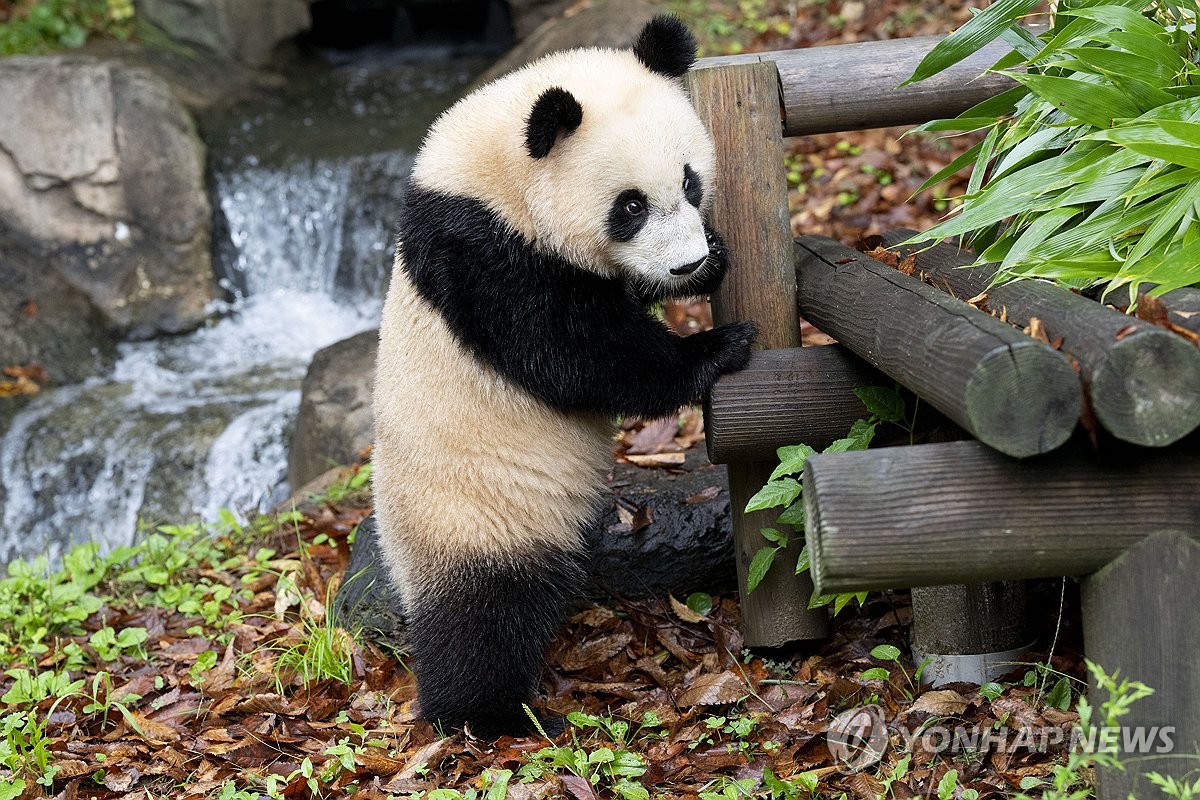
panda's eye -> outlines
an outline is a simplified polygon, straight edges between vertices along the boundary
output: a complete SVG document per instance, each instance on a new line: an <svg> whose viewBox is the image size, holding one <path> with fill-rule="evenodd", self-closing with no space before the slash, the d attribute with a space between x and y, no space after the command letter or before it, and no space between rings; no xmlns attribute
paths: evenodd
<svg viewBox="0 0 1200 800"><path fill-rule="evenodd" d="M690 190L692 184L690 176L685 175L682 186L682 188L685 193Z"/></svg>
<svg viewBox="0 0 1200 800"><path fill-rule="evenodd" d="M644 204L638 200L630 200L624 204L624 212L632 217L642 215L645 210Z"/></svg>

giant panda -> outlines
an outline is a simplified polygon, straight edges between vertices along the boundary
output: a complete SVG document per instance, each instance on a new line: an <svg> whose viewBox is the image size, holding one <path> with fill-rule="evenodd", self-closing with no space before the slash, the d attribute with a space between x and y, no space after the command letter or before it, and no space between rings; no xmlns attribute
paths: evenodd
<svg viewBox="0 0 1200 800"><path fill-rule="evenodd" d="M648 305L665 298L710 294L728 268L722 239L704 223L714 185L714 146L683 90L681 78L695 59L695 39L678 19L663 16L648 22L631 50L579 49L549 55L469 94L434 121L416 159L401 216L395 264L383 312L375 387L374 490L380 547L403 600L421 713L426 719L485 738L528 730L527 713L550 638L560 623L565 599L584 581L582 526L594 515L611 457L617 415L663 416L700 399L719 376L745 366L757 330L751 322L730 324L684 338L675 335L649 313Z"/></svg>

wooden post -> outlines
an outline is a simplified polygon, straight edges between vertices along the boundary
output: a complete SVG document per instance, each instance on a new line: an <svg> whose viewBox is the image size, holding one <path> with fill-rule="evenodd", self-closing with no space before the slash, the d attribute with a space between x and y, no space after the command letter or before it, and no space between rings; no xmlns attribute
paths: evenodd
<svg viewBox="0 0 1200 800"><path fill-rule="evenodd" d="M1109 674L1119 669L1118 681L1124 678L1140 681L1155 690L1153 695L1134 702L1129 712L1120 718L1119 742L1127 735L1159 729L1144 753L1121 746L1126 771L1100 770L1098 800L1124 800L1128 796L1142 797L1161 796L1142 775L1150 770L1194 782L1200 763L1200 670L1195 667L1195 655L1200 652L1200 583L1195 579L1200 570L1200 543L1178 533L1156 534L1135 545L1098 572L1084 580L1082 590L1085 653ZM1093 681L1089 694L1092 706L1097 708L1105 698ZM1170 752L1163 753L1162 728L1173 726Z"/></svg>
<svg viewBox="0 0 1200 800"><path fill-rule="evenodd" d="M758 348L794 347L800 344L790 224L783 157L779 75L773 63L694 70L688 75L688 85L697 112L714 136L717 166L712 226L727 239L731 270L713 300L716 323L752 319L759 325ZM806 605L813 591L810 578L792 571L803 542L797 536L753 593L746 593L746 569L757 551L768 544L758 532L763 527L776 527L777 512L740 513L751 496L766 483L776 463L766 461L729 464L730 502L746 645L753 647L778 647L801 640L828 636L828 615L825 609L810 610Z"/></svg>
<svg viewBox="0 0 1200 800"><path fill-rule="evenodd" d="M1005 581L976 584L912 588L913 624L911 637L915 664L930 659L922 678L935 686L964 681L980 684L996 679L1015 668L1014 660L1030 643L1027 590L1024 581Z"/></svg>

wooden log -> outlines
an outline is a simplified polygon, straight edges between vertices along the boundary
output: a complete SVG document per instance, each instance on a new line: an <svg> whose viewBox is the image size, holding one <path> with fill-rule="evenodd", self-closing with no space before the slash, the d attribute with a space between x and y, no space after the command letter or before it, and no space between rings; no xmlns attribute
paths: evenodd
<svg viewBox="0 0 1200 800"><path fill-rule="evenodd" d="M1173 323L1196 334L1200 334L1200 288L1186 287L1166 292L1161 298L1168 311L1169 320Z"/></svg>
<svg viewBox="0 0 1200 800"><path fill-rule="evenodd" d="M977 442L956 442L812 456L808 461L803 481L812 571L819 593L1090 574L1145 537L1159 532L1200 536L1200 441L1193 438L1167 449L1118 448L1099 455L1079 440L1051 454L1023 461L1012 460Z"/></svg>
<svg viewBox="0 0 1200 800"><path fill-rule="evenodd" d="M799 324L795 302L795 275L791 263L791 239L779 104L779 76L773 64L765 63L692 70L687 83L698 114L714 135L717 169L712 225L725 236L730 256L730 272L713 299L714 321L721 323L752 318L759 326L758 348L798 347ZM811 610L806 607L813 588L808 574L796 575L787 565L794 564L804 541L793 535L791 546L779 557L780 567L773 569L751 594L746 591L746 570L757 551L768 544L758 531L765 527L776 527L774 512L740 513L750 498L768 481L776 462L765 460L730 464L728 471L735 547L746 645L753 647L777 647L802 640L828 636L828 613L823 609Z"/></svg>
<svg viewBox="0 0 1200 800"><path fill-rule="evenodd" d="M1037 317L1052 342L1062 336L1062 349L1077 359L1093 410L1100 423L1118 439L1145 446L1165 446L1181 439L1200 425L1200 350L1178 335L1120 313L1091 300L1044 281L1026 280L989 288L996 267L990 265L974 269L958 268L976 260L972 254L944 242L918 256L918 268L936 285L961 298L973 298L987 292L986 308L999 312L1004 309L1008 320L1024 327ZM891 247L916 234L911 231L893 231L882 238ZM913 252L927 245L900 246L901 252Z"/></svg>
<svg viewBox="0 0 1200 800"><path fill-rule="evenodd" d="M1200 585L1195 578L1200 570L1200 544L1184 535L1167 533L1152 536L1135 545L1103 569L1083 581L1082 592L1085 653L1109 674L1119 670L1119 679L1139 680L1154 689L1154 694L1133 702L1128 713L1120 718L1120 756L1127 770L1099 769L1098 800L1164 796L1143 776L1150 771L1194 782L1200 758L1200 671L1192 667L1200 646L1200 626L1195 609L1200 605ZM1124 748L1124 735L1139 731L1150 739L1148 748ZM1092 707L1098 707L1106 695L1092 678L1089 694Z"/></svg>
<svg viewBox="0 0 1200 800"><path fill-rule="evenodd" d="M964 681L979 684L994 680L1013 670L1013 660L1032 643L1028 620L1028 598L1024 581L999 581L962 585L915 587L911 591L913 618L911 635L914 663L928 663L921 679L936 686Z"/></svg>
<svg viewBox="0 0 1200 800"><path fill-rule="evenodd" d="M999 40L938 75L914 85L896 88L911 75L920 60L944 37L927 36L700 59L697 68L734 64L772 62L777 66L781 79L785 136L795 136L922 123L935 118L951 117L1015 85L1007 76L985 73L990 66L1012 49Z"/></svg>
<svg viewBox="0 0 1200 800"><path fill-rule="evenodd" d="M844 435L855 421L869 415L853 389L869 386L890 386L892 381L838 345L776 349L757 352L744 370L721 379L708 397L705 408L706 439L709 457L714 463L773 459L778 446L804 443L820 450Z"/></svg>
<svg viewBox="0 0 1200 800"><path fill-rule="evenodd" d="M1082 407L1079 381L1066 357L1005 324L870 257L823 237L805 236L797 240L798 303L804 317L877 368L904 384L978 439L1008 455L1023 457L1051 451L1069 439Z"/></svg>

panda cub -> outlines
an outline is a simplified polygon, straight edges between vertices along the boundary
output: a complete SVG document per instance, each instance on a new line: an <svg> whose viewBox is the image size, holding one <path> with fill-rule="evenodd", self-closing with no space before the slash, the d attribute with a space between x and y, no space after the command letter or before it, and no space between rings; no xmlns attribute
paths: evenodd
<svg viewBox="0 0 1200 800"><path fill-rule="evenodd" d="M722 241L703 221L712 201L714 145L683 90L681 78L695 59L695 40L679 19L658 16L642 30L632 50L582 49L551 54L468 95L435 120L418 154L401 218L394 272L383 312L375 389L374 487L381 548L400 591L407 618L421 713L426 719L488 738L529 729L522 705L531 701L549 641L560 622L566 598L584 582L582 527L593 517L611 460L616 415L663 416L700 399L719 376L745 366L757 329L746 321L683 338L673 334L646 310L661 299L714 292L728 266Z"/></svg>

